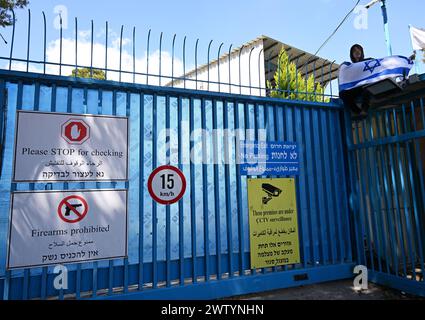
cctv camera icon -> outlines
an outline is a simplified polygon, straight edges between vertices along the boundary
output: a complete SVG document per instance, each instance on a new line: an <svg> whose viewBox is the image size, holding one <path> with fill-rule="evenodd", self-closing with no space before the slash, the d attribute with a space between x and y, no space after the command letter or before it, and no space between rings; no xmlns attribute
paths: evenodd
<svg viewBox="0 0 425 320"><path fill-rule="evenodd" d="M263 183L262 186L262 190L268 195L262 198L262 200L263 204L267 204L273 197L278 197L282 192L282 190L272 185L267 183Z"/></svg>

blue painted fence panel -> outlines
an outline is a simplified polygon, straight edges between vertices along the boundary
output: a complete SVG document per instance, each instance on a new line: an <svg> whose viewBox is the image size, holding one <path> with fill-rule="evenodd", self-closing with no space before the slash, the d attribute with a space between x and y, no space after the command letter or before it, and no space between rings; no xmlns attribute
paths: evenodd
<svg viewBox="0 0 425 320"><path fill-rule="evenodd" d="M325 267L337 268L333 278L350 277L353 258L351 243L342 127L339 123L343 109L336 103L313 103L172 88L81 79L16 72L0 71L0 89L7 89L0 112L6 126L0 185L0 293L3 299L43 298L50 297L66 298L70 295L77 298L114 296L125 297L130 291L143 297L145 293L157 290L167 296L162 286L180 288L179 298L192 298L193 290L186 289L195 283L215 279L225 282L229 278L247 279L254 276L274 276L282 281L283 286L297 285L296 279L289 280L283 274L290 271L304 274L317 269L311 282L333 279ZM5 270L9 218L10 192L14 190L77 189L127 188L129 193L129 206L128 259L68 265L70 273L69 288L59 292L53 288L53 267L10 271ZM11 182L13 148L15 129L15 114L17 109L128 116L130 124L129 182L105 182L34 184ZM250 270L247 183L247 177L240 174L240 166L236 162L238 140L257 141L260 130L267 132L267 142L290 141L297 146L299 157L299 170L296 176L298 220L300 225L301 264L258 270ZM186 177L187 190L181 201L167 207L154 202L148 193L146 185L149 175L155 167L168 163L180 167ZM216 297L230 295L234 290L223 289L216 293Z"/></svg>

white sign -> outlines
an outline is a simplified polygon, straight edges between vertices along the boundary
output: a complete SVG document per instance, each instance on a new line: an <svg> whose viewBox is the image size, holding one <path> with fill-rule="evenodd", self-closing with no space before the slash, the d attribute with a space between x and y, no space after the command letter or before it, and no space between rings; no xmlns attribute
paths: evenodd
<svg viewBox="0 0 425 320"><path fill-rule="evenodd" d="M46 191L16 192L12 194L11 222L10 226L8 259L7 268L12 269L51 265L127 257L127 190L113 190Z"/></svg>
<svg viewBox="0 0 425 320"><path fill-rule="evenodd" d="M173 166L165 165L157 168L150 174L148 181L148 190L151 196L156 202L167 205L174 203L181 199L184 194L186 187L186 181L183 173L177 168Z"/></svg>
<svg viewBox="0 0 425 320"><path fill-rule="evenodd" d="M57 181L125 181L128 177L128 118L124 117L36 112L32 111L17 111L14 168L13 181L18 182Z"/></svg>

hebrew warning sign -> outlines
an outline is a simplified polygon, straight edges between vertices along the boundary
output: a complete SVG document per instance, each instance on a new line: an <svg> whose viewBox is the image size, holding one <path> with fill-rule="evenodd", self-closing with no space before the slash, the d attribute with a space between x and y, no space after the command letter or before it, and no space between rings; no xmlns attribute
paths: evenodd
<svg viewBox="0 0 425 320"><path fill-rule="evenodd" d="M127 190L113 190L86 190L64 191L36 191L16 192L12 193L11 220L10 226L8 260L8 269L12 269L61 264L127 257Z"/></svg>
<svg viewBox="0 0 425 320"><path fill-rule="evenodd" d="M251 264L251 268L256 268L271 267L280 265L295 264L300 262L298 230L295 185L294 179L286 178L272 178L270 179L248 179L248 196L250 240Z"/></svg>
<svg viewBox="0 0 425 320"><path fill-rule="evenodd" d="M128 118L124 117L92 115L84 115L60 113L25 111L17 111L13 181L17 182L58 181L126 181L128 176Z"/></svg>

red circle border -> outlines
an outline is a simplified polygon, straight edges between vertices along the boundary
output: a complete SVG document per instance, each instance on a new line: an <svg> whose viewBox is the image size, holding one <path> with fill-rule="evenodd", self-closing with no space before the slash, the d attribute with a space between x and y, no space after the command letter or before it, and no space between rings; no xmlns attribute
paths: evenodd
<svg viewBox="0 0 425 320"><path fill-rule="evenodd" d="M163 165L161 166L156 168L149 176L147 184L148 190L152 198L157 202L161 204L168 205L179 201L183 196L186 190L186 180L184 175L182 171L178 168L174 166L168 165ZM154 177L158 172L164 170L171 170L177 173L180 177L182 181L182 189L181 191L173 200L165 201L157 197L154 193L152 187L152 182Z"/></svg>
<svg viewBox="0 0 425 320"><path fill-rule="evenodd" d="M71 195L61 200L58 206L57 213L58 211L59 218L65 222L70 223L75 223L81 221L86 215L88 211L88 205L86 201L83 197L75 195ZM85 209L81 216L78 220L72 220L65 218L62 214L61 208L65 201L66 201L71 198L76 198L80 200L85 206Z"/></svg>

